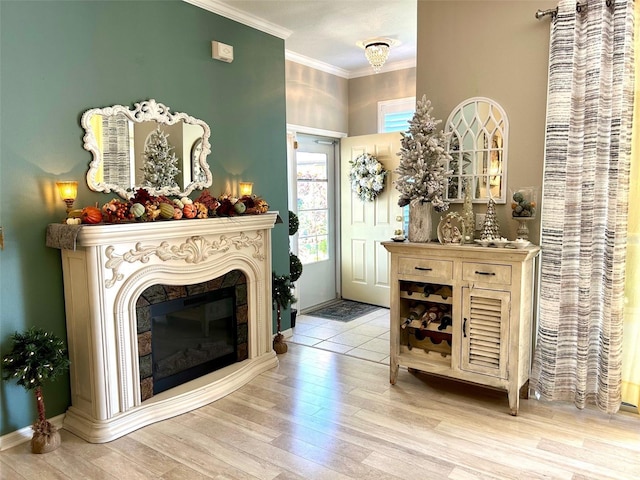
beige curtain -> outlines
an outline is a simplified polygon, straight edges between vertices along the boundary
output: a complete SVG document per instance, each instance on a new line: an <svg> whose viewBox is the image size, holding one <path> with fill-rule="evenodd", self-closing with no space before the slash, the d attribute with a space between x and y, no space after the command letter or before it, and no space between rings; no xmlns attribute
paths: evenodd
<svg viewBox="0 0 640 480"><path fill-rule="evenodd" d="M640 266L640 120L640 45L640 3L636 2L635 44L636 60L634 122L632 138L632 145L630 183L627 258L625 298L623 332L622 383L622 402L636 406L640 412Z"/></svg>

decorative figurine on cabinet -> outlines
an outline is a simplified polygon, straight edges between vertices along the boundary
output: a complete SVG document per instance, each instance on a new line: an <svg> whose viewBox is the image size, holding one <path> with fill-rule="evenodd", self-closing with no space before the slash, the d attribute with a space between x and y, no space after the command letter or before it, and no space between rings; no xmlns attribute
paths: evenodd
<svg viewBox="0 0 640 480"><path fill-rule="evenodd" d="M450 212L445 217L441 217L441 220L438 226L438 238L441 244L460 244L464 243L465 227L463 218L458 213Z"/></svg>

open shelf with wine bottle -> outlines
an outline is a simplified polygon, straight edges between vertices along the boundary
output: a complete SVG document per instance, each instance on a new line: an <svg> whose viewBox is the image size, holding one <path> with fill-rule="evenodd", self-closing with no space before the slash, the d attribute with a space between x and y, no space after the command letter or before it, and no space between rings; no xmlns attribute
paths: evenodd
<svg viewBox="0 0 640 480"><path fill-rule="evenodd" d="M434 352L445 358L451 355L452 337L452 289L450 285L446 285L407 281L400 281L400 315L402 319L400 335L400 345L410 351L416 348L421 349L427 354Z"/></svg>

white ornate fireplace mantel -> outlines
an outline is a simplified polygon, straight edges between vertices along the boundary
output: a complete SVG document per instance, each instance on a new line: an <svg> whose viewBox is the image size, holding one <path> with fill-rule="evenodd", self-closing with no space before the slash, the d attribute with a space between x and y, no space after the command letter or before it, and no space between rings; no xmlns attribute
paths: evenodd
<svg viewBox="0 0 640 480"><path fill-rule="evenodd" d="M93 443L108 442L143 426L192 410L222 397L243 385L259 374L277 365L278 361L272 347L271 265L271 232L278 213L223 218L84 226L77 231L76 250L62 249L62 257L68 342L69 346L72 404L65 415L64 428ZM145 289L155 284L186 285L207 281L221 276L233 270L243 271L247 281L248 315L248 359L231 365L141 401L136 318L136 302Z"/></svg>

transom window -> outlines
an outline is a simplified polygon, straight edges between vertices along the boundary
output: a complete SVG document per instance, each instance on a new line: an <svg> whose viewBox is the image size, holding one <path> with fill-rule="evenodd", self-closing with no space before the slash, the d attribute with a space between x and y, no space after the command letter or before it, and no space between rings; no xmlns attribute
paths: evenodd
<svg viewBox="0 0 640 480"><path fill-rule="evenodd" d="M382 133L400 131L407 131L409 127L409 122L412 118L415 112L416 101L414 96L403 98L378 102L378 133Z"/></svg>

